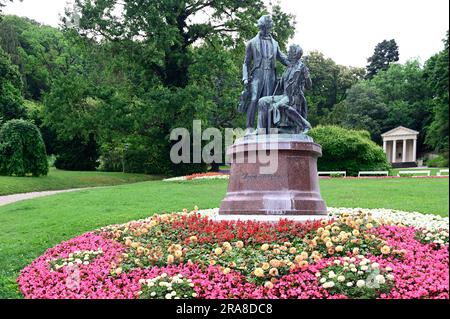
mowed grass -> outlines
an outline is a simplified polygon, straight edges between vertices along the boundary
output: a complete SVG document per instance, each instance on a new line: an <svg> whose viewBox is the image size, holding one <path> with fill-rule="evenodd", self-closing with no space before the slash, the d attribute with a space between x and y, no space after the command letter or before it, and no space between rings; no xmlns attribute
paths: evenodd
<svg viewBox="0 0 450 319"><path fill-rule="evenodd" d="M47 249L63 241L99 227L146 217L155 213L177 211L197 205L201 208L209 208L218 207L225 194L227 186L227 180L208 180L210 181L172 182L153 181L98 189L86 190L35 199L0 207L0 298L21 298L15 283L19 271ZM322 194L328 206L343 207L389 208L437 214L448 217L449 185L448 179L430 179L400 178L398 179L324 179L320 181Z"/></svg>
<svg viewBox="0 0 450 319"><path fill-rule="evenodd" d="M45 176L37 178L31 177L18 177L0 176L0 196L5 195L21 193L55 190L60 190L76 188L119 185L123 184L139 182L157 179L161 179L161 177L141 174L132 174L116 172L100 172L96 171L92 172L64 171L51 168L49 174Z"/></svg>

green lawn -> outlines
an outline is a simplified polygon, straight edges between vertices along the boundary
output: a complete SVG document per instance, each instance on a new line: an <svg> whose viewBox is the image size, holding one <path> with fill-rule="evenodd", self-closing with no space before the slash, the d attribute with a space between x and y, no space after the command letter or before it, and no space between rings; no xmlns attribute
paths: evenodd
<svg viewBox="0 0 450 319"><path fill-rule="evenodd" d="M428 170L432 171L430 172L432 176L436 176L438 172L442 169L449 169L447 168L408 168L404 169L391 169L389 175L393 176L397 176L398 172L401 171L405 171L422 170Z"/></svg>
<svg viewBox="0 0 450 319"><path fill-rule="evenodd" d="M158 179L161 177L141 174L127 174L116 172L89 172L67 171L59 170L52 168L47 176L37 178L29 177L14 177L0 176L0 196L19 193L34 192L52 190L59 190L76 188L117 185Z"/></svg>
<svg viewBox="0 0 450 319"><path fill-rule="evenodd" d="M62 241L104 225L126 222L130 220L142 218L158 212L177 211L197 205L201 208L218 207L226 191L227 181L221 180L182 182L176 183L170 182L154 181L97 189L85 190L74 193L68 193L26 201L0 207L0 298L11 298L20 297L15 281L19 271L47 249ZM323 196L329 206L379 208L391 208L437 214L448 217L449 179L424 179L402 178L400 179L322 179L320 183Z"/></svg>

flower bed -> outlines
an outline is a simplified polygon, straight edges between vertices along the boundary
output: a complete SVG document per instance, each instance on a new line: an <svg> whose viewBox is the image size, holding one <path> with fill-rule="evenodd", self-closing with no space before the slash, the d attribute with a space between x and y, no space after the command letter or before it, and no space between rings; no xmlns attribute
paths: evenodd
<svg viewBox="0 0 450 319"><path fill-rule="evenodd" d="M187 212L176 214L155 215L148 219L105 227L85 234L50 249L22 271L18 279L19 286L25 298L264 298L449 298L449 281L448 218L387 210L364 210L329 208L332 219L303 223L281 220L277 223L214 221L208 216L216 214L217 210Z"/></svg>
<svg viewBox="0 0 450 319"><path fill-rule="evenodd" d="M229 175L228 174L212 172L207 172L209 173L199 173L186 176L177 177L165 179L163 181L171 182L176 181L188 181L192 180L219 179L229 179Z"/></svg>

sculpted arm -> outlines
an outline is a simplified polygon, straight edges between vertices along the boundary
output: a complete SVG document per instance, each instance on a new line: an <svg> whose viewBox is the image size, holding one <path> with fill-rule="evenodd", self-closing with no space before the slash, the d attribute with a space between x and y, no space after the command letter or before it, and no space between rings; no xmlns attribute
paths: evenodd
<svg viewBox="0 0 450 319"><path fill-rule="evenodd" d="M289 63L288 60L287 56L281 52L280 48L278 46L277 55L277 60L281 62L284 66L288 66Z"/></svg>
<svg viewBox="0 0 450 319"><path fill-rule="evenodd" d="M252 55L252 51L251 42L248 42L247 46L246 47L246 52L243 67L243 76L242 80L245 84L246 83L249 81L249 70L251 69Z"/></svg>

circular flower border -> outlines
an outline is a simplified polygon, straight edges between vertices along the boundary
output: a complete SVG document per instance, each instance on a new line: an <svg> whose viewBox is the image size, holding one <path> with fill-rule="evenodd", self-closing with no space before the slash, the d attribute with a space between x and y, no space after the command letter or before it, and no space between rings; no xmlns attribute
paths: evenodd
<svg viewBox="0 0 450 319"><path fill-rule="evenodd" d="M384 209L328 208L330 219L300 223L283 219L276 223L229 221L215 221L210 218L218 213L218 209L155 215L147 219L104 227L69 240L49 249L21 272L17 280L21 291L26 298L64 299L206 298L272 299L297 298L379 298L386 299L409 298L449 298L448 237L449 219L438 216Z"/></svg>

